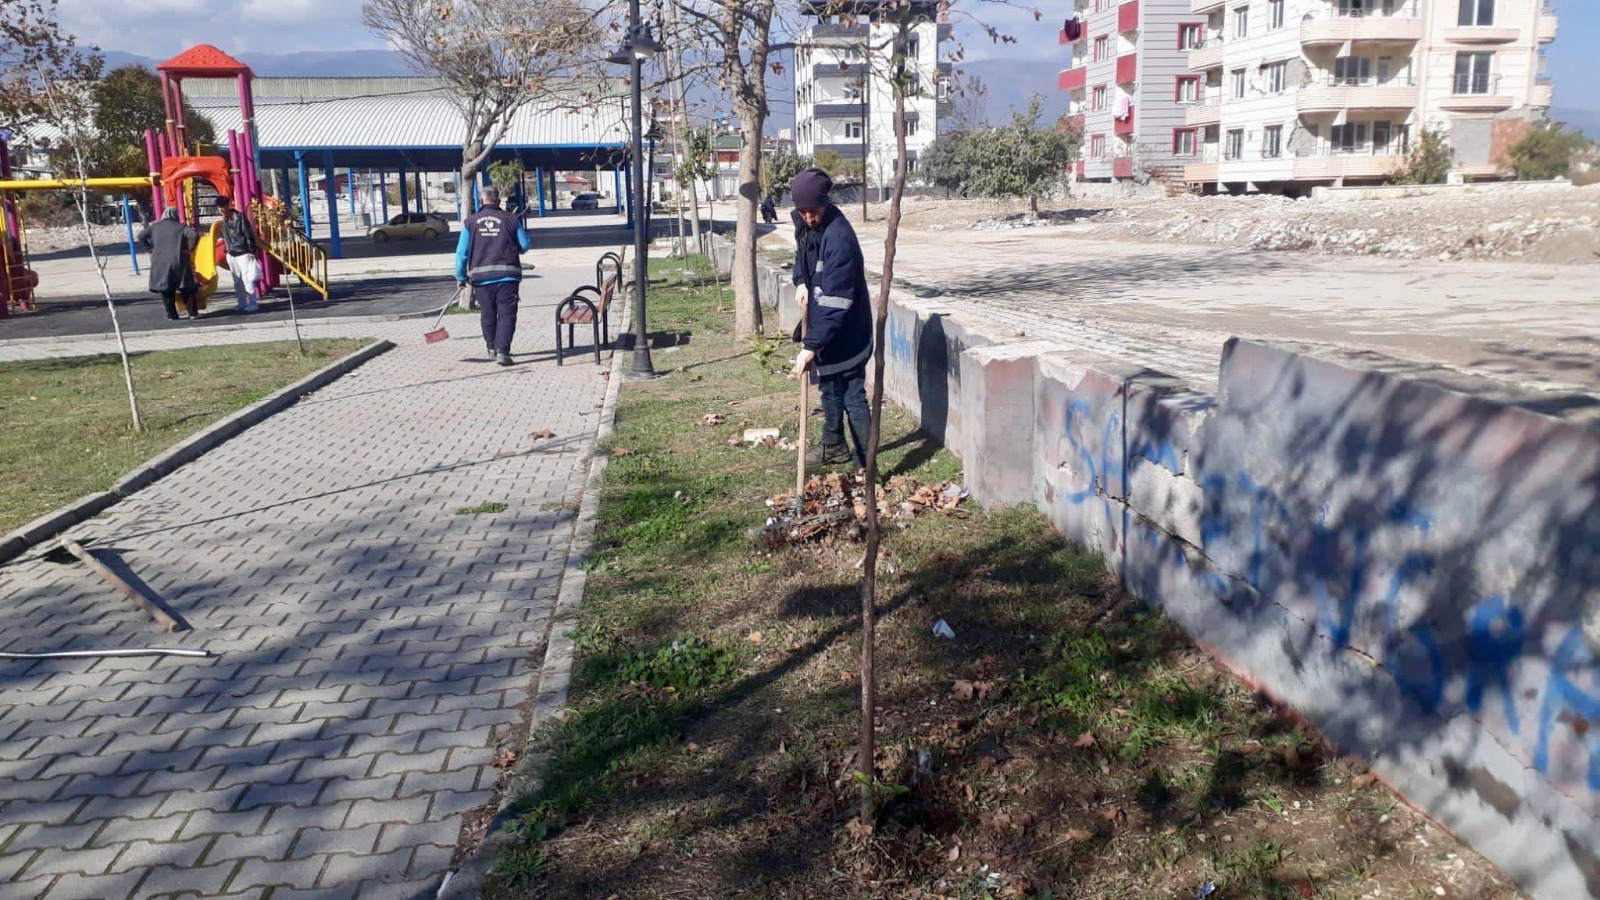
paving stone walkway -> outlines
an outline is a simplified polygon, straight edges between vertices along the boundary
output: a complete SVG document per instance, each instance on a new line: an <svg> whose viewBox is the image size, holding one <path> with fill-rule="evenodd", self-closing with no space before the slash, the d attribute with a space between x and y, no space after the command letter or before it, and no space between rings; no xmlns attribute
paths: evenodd
<svg viewBox="0 0 1600 900"><path fill-rule="evenodd" d="M141 658L0 663L0 898L249 897L432 897L449 865L466 816L494 800L496 747L515 739L570 546L573 499L582 488L606 383L591 357L555 366L545 309L520 329L517 366L505 370L486 363L473 318L446 320L455 340L428 346L420 338L428 323L339 323L316 332L389 337L400 346L72 532L143 579L194 625L193 632L169 635L79 565L29 558L0 568L0 649L13 652L156 647L204 648L220 655L213 659ZM71 341L5 347L15 357L70 353ZM488 502L506 503L505 512L459 516L458 509ZM281 338L267 329L251 340Z"/></svg>

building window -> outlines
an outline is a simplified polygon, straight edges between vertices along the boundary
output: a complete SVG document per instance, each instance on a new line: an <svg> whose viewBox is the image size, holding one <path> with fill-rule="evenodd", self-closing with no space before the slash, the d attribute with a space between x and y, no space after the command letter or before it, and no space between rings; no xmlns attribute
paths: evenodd
<svg viewBox="0 0 1600 900"><path fill-rule="evenodd" d="M905 56L910 60L914 61L920 58L920 41L917 36L913 36L908 39L905 51Z"/></svg>
<svg viewBox="0 0 1600 900"><path fill-rule="evenodd" d="M1269 12L1269 30L1282 30L1285 26L1285 0L1269 0L1269 4L1268 8Z"/></svg>
<svg viewBox="0 0 1600 900"><path fill-rule="evenodd" d="M913 136L917 135L919 127L919 119L908 119L906 123L906 132L908 136Z"/></svg>
<svg viewBox="0 0 1600 900"><path fill-rule="evenodd" d="M1196 131L1192 129L1176 129L1174 133L1173 146L1173 154L1177 156L1194 156L1196 152Z"/></svg>
<svg viewBox="0 0 1600 900"><path fill-rule="evenodd" d="M1244 69L1236 69L1231 72L1232 96L1235 99L1242 99L1245 97L1246 79Z"/></svg>
<svg viewBox="0 0 1600 900"><path fill-rule="evenodd" d="M1335 59L1334 74L1336 84L1344 86L1355 86L1365 84L1370 81L1372 68L1372 59L1364 57L1340 57Z"/></svg>
<svg viewBox="0 0 1600 900"><path fill-rule="evenodd" d="M1243 155L1244 133L1243 129L1234 129L1226 132L1225 158L1231 160L1241 159Z"/></svg>
<svg viewBox="0 0 1600 900"><path fill-rule="evenodd" d="M1101 36L1096 38L1093 47L1093 61L1101 61L1109 58L1109 45L1107 36Z"/></svg>
<svg viewBox="0 0 1600 900"><path fill-rule="evenodd" d="M1268 159L1275 159L1282 156L1282 136L1283 126L1279 125L1266 126L1263 134L1262 157Z"/></svg>
<svg viewBox="0 0 1600 900"><path fill-rule="evenodd" d="M1091 138L1090 148L1091 156L1095 158L1104 158L1106 154L1106 145L1105 134L1094 134Z"/></svg>
<svg viewBox="0 0 1600 900"><path fill-rule="evenodd" d="M1176 83L1175 101L1179 103L1195 103L1199 101L1199 76L1178 76Z"/></svg>
<svg viewBox="0 0 1600 900"><path fill-rule="evenodd" d="M1098 111L1106 109L1108 105L1107 98L1108 94L1106 85L1095 86L1093 93L1092 109Z"/></svg>
<svg viewBox="0 0 1600 900"><path fill-rule="evenodd" d="M1491 70L1494 53L1490 52L1457 52L1455 60L1455 75L1453 89L1455 94L1491 94L1492 83Z"/></svg>
<svg viewBox="0 0 1600 900"><path fill-rule="evenodd" d="M1233 13L1234 25L1234 36L1237 38L1244 38L1249 36L1249 6L1242 6L1234 9Z"/></svg>
<svg viewBox="0 0 1600 900"><path fill-rule="evenodd" d="M1330 140L1332 151L1336 153L1353 153L1362 152L1365 148L1367 143L1368 123L1359 122L1333 126Z"/></svg>
<svg viewBox="0 0 1600 900"><path fill-rule="evenodd" d="M845 138L849 140L861 140L863 137L863 130L862 123L858 122L846 122L844 130Z"/></svg>
<svg viewBox="0 0 1600 900"><path fill-rule="evenodd" d="M1481 26L1490 26L1494 25L1495 4L1494 0L1459 0L1458 15L1458 26L1464 27Z"/></svg>
<svg viewBox="0 0 1600 900"><path fill-rule="evenodd" d="M914 174L917 170L917 159L909 159L906 161L907 173L910 174Z"/></svg>
<svg viewBox="0 0 1600 900"><path fill-rule="evenodd" d="M1278 94L1284 92L1287 86L1287 60L1263 65L1267 93Z"/></svg>
<svg viewBox="0 0 1600 900"><path fill-rule="evenodd" d="M1392 124L1387 121L1373 122L1372 135L1372 152L1376 155L1383 155L1388 153L1392 137Z"/></svg>
<svg viewBox="0 0 1600 900"><path fill-rule="evenodd" d="M1178 49L1184 51L1199 49L1202 45L1203 26L1198 23L1188 23L1179 25L1179 34Z"/></svg>

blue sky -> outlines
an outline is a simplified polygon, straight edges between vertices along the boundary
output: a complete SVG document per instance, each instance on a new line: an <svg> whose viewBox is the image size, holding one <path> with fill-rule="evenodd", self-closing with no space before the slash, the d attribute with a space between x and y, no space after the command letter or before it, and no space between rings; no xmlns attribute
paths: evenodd
<svg viewBox="0 0 1600 900"><path fill-rule="evenodd" d="M107 3L103 0L59 0L62 22L75 33L104 47L163 59L194 43L207 42L235 52L291 52L299 50L347 50L382 46L361 25L360 0L232 0L223 4L207 0L143 0L137 3ZM1069 0L1037 0L1044 19L1036 22L1031 11L981 0L958 0L954 10L972 9L1005 34L1018 38L1016 45L995 46L970 23L956 22L968 58L979 59L1001 56L1014 60L1038 60L1041 65L1041 91L1053 91L1054 73L1065 55L1055 36L1062 11L1071 7ZM1557 108L1600 111L1600 98L1594 95L1600 76L1600 0L1549 0L1561 16L1559 39L1549 48L1550 72L1555 79Z"/></svg>

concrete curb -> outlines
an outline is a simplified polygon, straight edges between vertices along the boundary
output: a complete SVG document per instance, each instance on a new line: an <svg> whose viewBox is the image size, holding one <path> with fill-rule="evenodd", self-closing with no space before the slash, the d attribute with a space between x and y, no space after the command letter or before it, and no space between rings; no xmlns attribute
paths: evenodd
<svg viewBox="0 0 1600 900"><path fill-rule="evenodd" d="M296 403L301 396L321 388L395 346L391 341L379 341L349 355L247 407L243 408L152 458L116 482L109 490L88 495L47 514L0 538L0 565L12 561L31 548L61 534L74 525L87 520L242 432Z"/></svg>
<svg viewBox="0 0 1600 900"><path fill-rule="evenodd" d="M610 456L599 452L591 459L546 644L545 657L537 679L537 691L529 718L529 746L541 726L556 716L567 702L575 654L572 636L586 586L588 561L596 526L600 489ZM516 842L516 833L506 827L513 817L507 812L515 801L538 784L537 770L544 760L524 747L519 764L509 775L501 803L478 848L442 884L435 900L478 900L488 877L502 849ZM623 378L623 353L614 350L608 383L595 438L596 451L613 434L617 403ZM626 333L631 322L631 306L624 307L629 310L618 327L620 333Z"/></svg>

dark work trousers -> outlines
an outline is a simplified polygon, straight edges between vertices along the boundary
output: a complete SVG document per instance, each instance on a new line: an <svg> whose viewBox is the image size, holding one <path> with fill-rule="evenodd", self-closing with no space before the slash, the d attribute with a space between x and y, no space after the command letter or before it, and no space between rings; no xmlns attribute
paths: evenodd
<svg viewBox="0 0 1600 900"><path fill-rule="evenodd" d="M480 317L482 333L486 343L492 346L497 353L510 353L517 322L520 282L510 281L473 286L474 299L480 307Z"/></svg>
<svg viewBox="0 0 1600 900"><path fill-rule="evenodd" d="M168 319L175 319L179 317L178 309L176 305L176 292L170 291L159 292Z"/></svg>
<svg viewBox="0 0 1600 900"><path fill-rule="evenodd" d="M823 446L839 446L845 443L845 420L847 417L854 450L857 467L865 466L867 442L870 428L870 411L866 389L866 365L848 371L819 377L817 381L824 413Z"/></svg>

